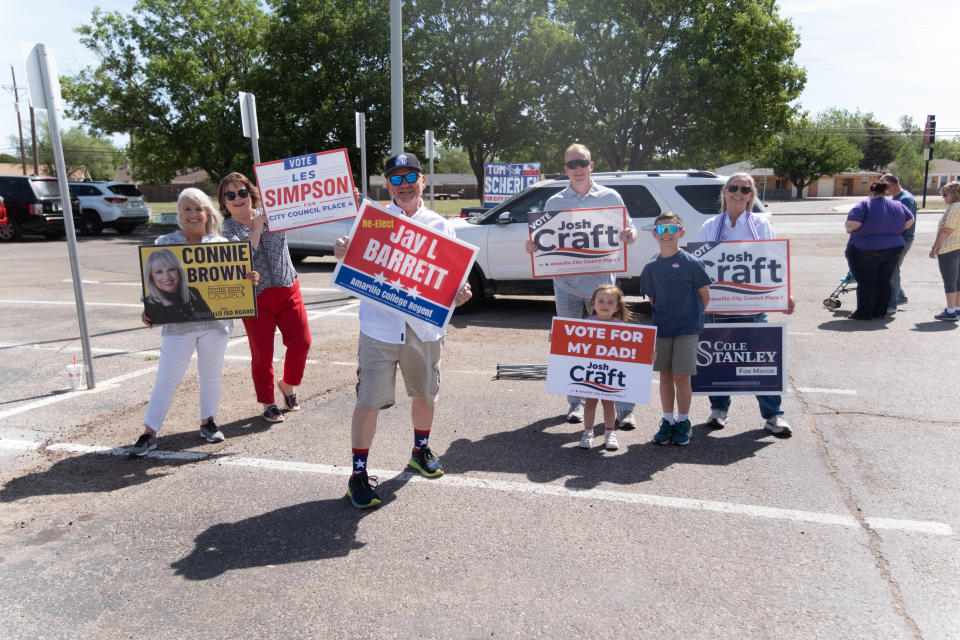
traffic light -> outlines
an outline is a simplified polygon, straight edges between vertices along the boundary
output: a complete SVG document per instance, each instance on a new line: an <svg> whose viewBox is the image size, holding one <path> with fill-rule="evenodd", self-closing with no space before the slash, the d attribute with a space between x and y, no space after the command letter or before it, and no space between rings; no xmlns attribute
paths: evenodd
<svg viewBox="0 0 960 640"><path fill-rule="evenodd" d="M936 124L935 115L928 115L924 131L924 135L923 146L932 146L935 141L935 132Z"/></svg>

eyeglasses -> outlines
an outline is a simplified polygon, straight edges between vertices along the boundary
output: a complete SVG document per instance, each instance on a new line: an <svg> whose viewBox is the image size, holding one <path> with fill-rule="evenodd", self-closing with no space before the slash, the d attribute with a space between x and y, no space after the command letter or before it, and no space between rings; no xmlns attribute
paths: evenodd
<svg viewBox="0 0 960 640"><path fill-rule="evenodd" d="M742 194L750 194L753 189L748 186L728 185L727 190L731 193L735 193L739 190Z"/></svg>
<svg viewBox="0 0 960 640"><path fill-rule="evenodd" d="M565 167L572 170L578 168L587 168L590 164L592 160L586 159L576 159L565 162Z"/></svg>
<svg viewBox="0 0 960 640"><path fill-rule="evenodd" d="M248 189L244 188L237 191L225 191L224 194L225 198L229 201L233 201L236 197L240 197L242 199L249 197L250 193Z"/></svg>
<svg viewBox="0 0 960 640"><path fill-rule="evenodd" d="M404 175L391 175L389 178L390 183L395 186L398 186L402 184L404 180L408 183L415 183L418 179L420 174L416 172L410 172Z"/></svg>
<svg viewBox="0 0 960 640"><path fill-rule="evenodd" d="M657 235L672 234L680 233L679 232L683 227L678 224L658 224L654 226L654 230Z"/></svg>

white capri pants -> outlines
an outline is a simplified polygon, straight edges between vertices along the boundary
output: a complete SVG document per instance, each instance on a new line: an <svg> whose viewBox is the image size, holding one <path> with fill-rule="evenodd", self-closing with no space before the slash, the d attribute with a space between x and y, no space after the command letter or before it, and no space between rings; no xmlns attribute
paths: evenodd
<svg viewBox="0 0 960 640"><path fill-rule="evenodd" d="M225 351L231 334L213 330L189 333L181 335L163 335L157 375L142 425L156 431L160 431L176 390L184 375L195 349L197 354L199 382L200 420L214 418L220 401L222 372Z"/></svg>

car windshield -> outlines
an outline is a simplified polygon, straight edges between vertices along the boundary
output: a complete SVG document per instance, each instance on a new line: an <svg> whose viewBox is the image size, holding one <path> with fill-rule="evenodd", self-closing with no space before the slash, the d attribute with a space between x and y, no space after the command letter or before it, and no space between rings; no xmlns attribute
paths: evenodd
<svg viewBox="0 0 960 640"><path fill-rule="evenodd" d="M117 184L115 185L111 185L107 188L113 193L121 196L132 197L141 197L142 193L138 190L136 186L132 184Z"/></svg>
<svg viewBox="0 0 960 640"><path fill-rule="evenodd" d="M59 197L59 190L57 181L54 179L31 179L30 183L34 192L37 197Z"/></svg>
<svg viewBox="0 0 960 640"><path fill-rule="evenodd" d="M499 205L468 221L475 224L486 224L495 223L503 212L510 212L510 222L527 222L527 212L542 211L547 199L564 188L563 186L549 186L538 188L530 188Z"/></svg>

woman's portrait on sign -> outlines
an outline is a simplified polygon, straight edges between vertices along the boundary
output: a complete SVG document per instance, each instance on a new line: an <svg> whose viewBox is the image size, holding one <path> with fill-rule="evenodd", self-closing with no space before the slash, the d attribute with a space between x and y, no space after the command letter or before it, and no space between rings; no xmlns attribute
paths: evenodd
<svg viewBox="0 0 960 640"><path fill-rule="evenodd" d="M143 280L146 292L144 299L145 315L149 317L152 324L165 324L182 322L208 320L213 319L214 315L198 290L188 286L186 274L182 265L173 252L168 249L158 249L151 252L144 263Z"/></svg>

